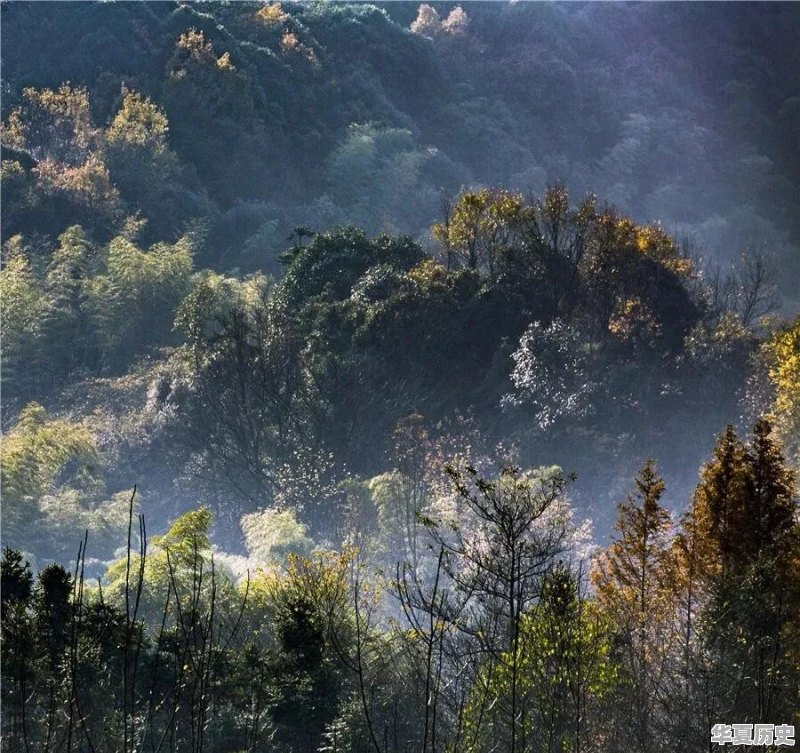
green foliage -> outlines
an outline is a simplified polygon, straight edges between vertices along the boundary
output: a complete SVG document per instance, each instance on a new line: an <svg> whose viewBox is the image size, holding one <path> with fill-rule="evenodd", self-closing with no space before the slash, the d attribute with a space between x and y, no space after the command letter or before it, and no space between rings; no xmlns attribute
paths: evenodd
<svg viewBox="0 0 800 753"><path fill-rule="evenodd" d="M329 4L117 4L4 6L3 253L0 287L3 322L3 385L8 425L0 454L7 549L3 563L3 739L8 750L175 748L226 750L568 750L589 748L659 750L677 727L682 751L707 738L706 713L743 721L795 713L799 637L796 527L798 325L754 332L749 326L769 302L747 289L747 267L737 271L728 311L669 227L697 238L704 256L737 253L741 244L776 248L784 292L795 295L796 220L789 209L795 177L794 13L744 7L726 16L688 6L616 8L517 4L447 8ZM685 478L707 436L742 411L737 402L755 367L765 371L767 417L747 444L727 430L707 467L676 538L661 500L664 484L648 463L620 512L618 536L597 561L594 593L586 596L563 475L552 468L526 473L514 464L487 478L478 444L512 444L525 464L558 461L584 475L574 494L603 523L605 497L644 455L663 455L665 474ZM142 506L176 514L197 498L209 500L145 544L144 523L121 557L134 479L149 485ZM97 590L85 579L103 563L76 551L86 529L96 558L116 557ZM214 548L242 545L223 523L240 522L250 560ZM596 189L618 209L547 183L562 175L576 193ZM254 560L266 569L240 584L227 572ZM685 85L694 55L703 59L702 87ZM381 592L395 572L402 610ZM67 562L42 568L35 583L27 560Z"/></svg>
<svg viewBox="0 0 800 753"><path fill-rule="evenodd" d="M314 542L308 537L308 525L298 522L296 514L293 510L279 510L272 508L242 516L241 525L249 557L265 566L275 564L285 564L289 555L309 556Z"/></svg>
<svg viewBox="0 0 800 753"><path fill-rule="evenodd" d="M357 223L372 232L420 233L437 215L440 188L451 194L461 185L506 185L515 190L542 191L548 181L565 178L575 192L594 189L637 217L657 218L726 254L748 243L771 246L790 264L797 244L787 204L796 162L788 145L797 113L789 45L774 44L773 35L790 41L798 23L789 8L776 17L753 8L722 16L708 9L637 8L623 33L613 10L600 6L584 14L570 7L454 8L299 5L229 6L216 3L202 7L138 8L13 12L7 16L8 106L3 145L73 168L99 156L130 215L142 211L158 239L173 240L187 219L203 215L213 224L239 200L273 203L272 218L292 215L287 225ZM80 206L82 194L60 190L49 211L4 212L4 236L44 229L53 238L74 222L109 233L118 221L110 194L97 207ZM729 73L710 65L702 104L694 87L684 85L688 59L704 57L710 47L720 59L763 60L757 70L742 63ZM232 250L232 265L259 266L250 253L239 256L246 241ZM710 126L702 115L710 108L722 115ZM47 44L67 33L75 45ZM779 285L791 297L795 274ZM734 33L739 23L753 30L746 38ZM647 42L655 32L660 40L657 54ZM62 176L48 186L81 180ZM26 50L48 50L33 61ZM178 155L183 167L175 171L171 153ZM14 159L29 174L33 165ZM273 237L269 255L280 251ZM775 106L765 108L762 91Z"/></svg>
<svg viewBox="0 0 800 753"><path fill-rule="evenodd" d="M50 418L43 407L31 402L21 411L17 421L4 437L0 446L4 508L4 539L14 546L42 558L68 559L73 557L85 530L98 537L97 548L99 553L110 554L111 538L125 529L129 493L121 492L107 500L104 479L104 463L97 441L87 422L73 422L67 419Z"/></svg>
<svg viewBox="0 0 800 753"><path fill-rule="evenodd" d="M175 325L185 336L189 344L195 348L200 348L213 341L223 332L225 325L238 307L248 308L256 306L267 294L269 282L264 275L255 275L243 281L236 278L217 274L209 270L203 270L192 277L190 290L178 307L175 317Z"/></svg>
<svg viewBox="0 0 800 753"><path fill-rule="evenodd" d="M210 511L205 508L201 508L186 513L173 522L167 532L154 538L152 543L155 547L176 556L176 564L186 565L193 564L197 554L204 556L209 552L211 547L209 534L212 518Z"/></svg>
<svg viewBox="0 0 800 753"><path fill-rule="evenodd" d="M90 293L91 279L100 272L102 261L80 226L72 226L59 236L59 247L53 252L44 281L44 294L49 305L44 318L42 346L52 369L63 376L81 368L95 369L99 364L99 348L97 326L91 315Z"/></svg>
<svg viewBox="0 0 800 753"><path fill-rule="evenodd" d="M619 685L619 667L613 656L611 624L597 609L595 604L581 595L574 575L563 567L554 570L544 581L540 603L523 617L516 661L507 653L486 663L476 681L465 715L467 750L476 752L491 750L498 740L506 738L502 715L507 712L512 683L517 681L521 716L518 745L523 750L577 750L582 741L601 734L602 725L595 728L594 717ZM512 680L512 672L519 672L519 680Z"/></svg>
<svg viewBox="0 0 800 753"><path fill-rule="evenodd" d="M232 587L227 584L224 576L216 573L212 577L213 567L210 533L212 514L207 508L201 508L187 512L175 520L163 535L153 537L144 560L136 551L109 564L105 574L104 593L117 604L123 603L141 588L141 602L139 614L148 624L157 625L165 609L174 610L179 614L183 611L200 611L208 607L213 593L219 588L220 598L227 590L232 594Z"/></svg>
<svg viewBox="0 0 800 753"><path fill-rule="evenodd" d="M333 719L348 688L347 675L341 663L342 652L350 652L353 628L347 572L352 562L352 552L340 554L320 553L311 558L289 554L283 574L262 573L252 582L253 596L249 609L253 613L249 619L261 617L259 629L264 630L263 615L268 614L274 649L266 659L272 688L269 711L276 741L283 745L314 749L320 744L324 730Z"/></svg>
<svg viewBox="0 0 800 753"><path fill-rule="evenodd" d="M74 462L75 468L74 478L78 484L94 484L99 464L99 455L92 436L85 425L72 423L61 419L50 420L43 406L31 403L22 410L15 426L4 438L2 448L3 487L10 510L34 499L52 488L67 465Z"/></svg>
<svg viewBox="0 0 800 753"><path fill-rule="evenodd" d="M248 72L239 70L228 51L219 54L213 43L201 28L185 28L178 37L167 65L167 77L163 84L163 101L172 129L171 144L180 158L194 166L201 178L207 182L213 196L229 203L237 192L234 174L229 171L231 161L237 164L245 179L251 178L253 165L248 165L240 147L233 146L239 142L255 152L260 162L268 160L275 152L269 132L255 118L252 84ZM205 135L201 141L195 138L198 128Z"/></svg>
<svg viewBox="0 0 800 753"><path fill-rule="evenodd" d="M25 561L21 553L6 546L3 551L2 568L2 580L0 592L4 603L15 601L26 601L32 593L33 577L29 563Z"/></svg>
<svg viewBox="0 0 800 753"><path fill-rule="evenodd" d="M431 186L425 184L424 175L427 166L434 161L437 151L418 146L411 131L405 129L380 127L372 123L350 125L344 140L332 151L327 171L331 196L337 207L332 217L325 218L330 222L348 221L372 232L398 233L399 225L394 217L395 207L404 206L405 224L418 232L423 228L431 206L435 204L436 195Z"/></svg>
<svg viewBox="0 0 800 753"><path fill-rule="evenodd" d="M221 322L221 333L194 348L194 373L179 406L185 421L178 434L182 442L201 456L207 470L202 472L207 488L216 493L222 490L247 504L244 511L273 506L298 506L323 500L333 466L321 435L326 413L320 399L317 367L302 342L296 318L290 315L282 301L262 286L263 280L255 279Z"/></svg>
<svg viewBox="0 0 800 753"><path fill-rule="evenodd" d="M30 375L34 371L38 337L42 327L41 318L47 306L22 240L18 235L5 242L3 249L3 263L0 272L0 310L3 322L3 385L6 390L20 385L25 371Z"/></svg>
<svg viewBox="0 0 800 753"><path fill-rule="evenodd" d="M309 245L295 248L290 252L282 287L288 306L295 307L317 296L324 296L330 300L340 300L349 296L352 287L367 270L380 264L387 264L399 270L409 269L424 259L421 249L408 238L393 238L383 235L371 241L364 232L355 228L347 228L315 236Z"/></svg>
<svg viewBox="0 0 800 753"><path fill-rule="evenodd" d="M176 310L191 287L193 240L187 235L174 244L157 243L145 252L124 236L118 236L106 247L98 248L77 224L62 233L44 274L36 274L20 237L12 238L5 246L5 262L0 277L6 326L8 368L4 381L16 398L42 397L53 387L62 385L79 374L104 372L120 373L148 348L174 342L173 326ZM21 378L20 369L23 363L29 367L34 378L28 381Z"/></svg>
<svg viewBox="0 0 800 753"><path fill-rule="evenodd" d="M88 294L88 306L97 326L104 359L112 368L117 369L133 354L140 352L147 343L168 341L177 307L189 289L192 266L192 240L185 236L173 245L159 243L144 252L123 236L115 238L108 247L104 274L91 279Z"/></svg>

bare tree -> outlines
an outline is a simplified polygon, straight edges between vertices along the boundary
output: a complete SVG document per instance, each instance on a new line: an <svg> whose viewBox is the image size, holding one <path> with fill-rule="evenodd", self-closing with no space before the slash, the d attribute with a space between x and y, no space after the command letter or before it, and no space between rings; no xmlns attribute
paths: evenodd
<svg viewBox="0 0 800 753"><path fill-rule="evenodd" d="M759 318L773 312L779 308L780 303L776 287L773 281L772 262L771 258L763 249L753 249L743 253L738 268L734 268L736 291L736 310L745 325L749 326Z"/></svg>
<svg viewBox="0 0 800 753"><path fill-rule="evenodd" d="M712 313L718 317L728 313L735 313L745 326L749 327L762 317L776 311L780 306L780 299L774 280L773 264L770 255L762 249L749 249L742 253L739 261L726 273L719 264L710 268L706 274L709 293L709 305Z"/></svg>
<svg viewBox="0 0 800 753"><path fill-rule="evenodd" d="M522 656L520 648L522 617L539 598L543 579L559 554L566 550L566 522L557 505L568 479L555 469L526 472L512 465L503 465L496 480L487 480L471 467L463 471L451 467L450 475L462 506L464 523L431 529L443 553L444 567L454 590L469 596L453 625L471 638L476 662L490 660L484 688L485 705L502 704L505 721L502 744L509 753L523 750L520 683ZM503 698L490 697L491 666L503 666L509 679L508 694ZM449 619L445 612L439 619Z"/></svg>

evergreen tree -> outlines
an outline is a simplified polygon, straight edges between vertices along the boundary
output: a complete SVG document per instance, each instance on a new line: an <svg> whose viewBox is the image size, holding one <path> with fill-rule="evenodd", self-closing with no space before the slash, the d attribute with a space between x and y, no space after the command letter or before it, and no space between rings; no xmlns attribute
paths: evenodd
<svg viewBox="0 0 800 753"><path fill-rule="evenodd" d="M675 637L672 629L671 612L673 599L669 557L669 536L672 524L670 513L660 503L666 485L658 475L653 461L646 461L635 481L635 492L619 505L616 527L619 536L598 561L592 576L600 608L608 617L617 633L616 650L624 679L616 712L621 739L628 739L637 751L651 751L660 737L657 711L668 666L669 649Z"/></svg>
<svg viewBox="0 0 800 753"><path fill-rule="evenodd" d="M799 608L797 563L800 552L793 476L772 436L768 421L758 421L750 445L744 445L729 426L718 441L712 461L706 466L684 525L684 539L693 538L698 553L696 586L699 596L693 673L694 696L708 712L704 724L719 715L751 722L766 722L790 714L796 703L797 669L793 666L790 636L796 634Z"/></svg>

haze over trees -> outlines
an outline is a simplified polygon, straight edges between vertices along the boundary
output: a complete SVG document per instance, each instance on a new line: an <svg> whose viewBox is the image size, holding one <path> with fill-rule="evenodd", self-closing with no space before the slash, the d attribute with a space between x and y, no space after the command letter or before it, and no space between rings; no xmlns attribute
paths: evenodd
<svg viewBox="0 0 800 753"><path fill-rule="evenodd" d="M142 751L428 753L707 750L713 724L735 723L800 725L800 525L797 478L800 467L800 227L797 215L800 12L786 5L421 4L239 3L44 4L19 2L3 5L2 216L2 659L3 751Z"/></svg>

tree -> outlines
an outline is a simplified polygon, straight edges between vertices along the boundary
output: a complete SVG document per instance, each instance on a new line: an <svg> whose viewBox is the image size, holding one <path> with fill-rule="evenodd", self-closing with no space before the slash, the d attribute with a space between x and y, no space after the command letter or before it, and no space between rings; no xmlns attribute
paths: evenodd
<svg viewBox="0 0 800 753"><path fill-rule="evenodd" d="M462 512L461 522L451 524L452 534L433 528L434 535L445 553L446 571L455 588L469 598L470 603L456 623L457 629L467 632L475 643L476 653L492 667L502 667L508 678L508 690L501 699L492 695L490 683L484 682L479 688L479 716L496 702L502 703L497 715L501 721L494 738L513 753L522 750L521 704L523 617L540 596L543 580L559 554L564 551L569 521L562 497L567 480L558 469L544 468L534 471L524 471L511 465L504 465L497 480L486 480L473 468L449 470Z"/></svg>
<svg viewBox="0 0 800 753"><path fill-rule="evenodd" d="M417 18L411 23L410 28L412 32L433 38L443 34L458 36L465 34L469 26L469 19L465 11L459 5L452 9L443 21L437 10L428 4L423 3L419 6Z"/></svg>
<svg viewBox="0 0 800 753"><path fill-rule="evenodd" d="M236 51L218 53L214 41L201 29L184 27L174 44L172 54L167 63L167 77L163 87L163 105L171 127L171 144L181 161L194 167L212 197L231 202L256 181L264 179L263 164L282 165L282 156L276 145L275 131L268 131L256 118L252 81L246 67L239 69L232 58ZM197 132L203 133L203 140L196 139Z"/></svg>
<svg viewBox="0 0 800 753"><path fill-rule="evenodd" d="M12 110L3 131L3 145L12 146L22 160L16 164L31 176L31 187L13 215L21 224L14 232L58 234L68 225L79 223L98 231L106 237L118 216L120 208L119 195L109 176L103 153L103 132L93 124L88 89L64 83L58 90L26 88L23 92L23 102Z"/></svg>
<svg viewBox="0 0 800 753"><path fill-rule="evenodd" d="M203 270L196 273L191 280L191 289L179 304L175 316L175 327L183 333L196 359L207 355L208 346L219 338L230 318L239 307L246 306L254 306L265 297L270 287L270 280L265 275L257 273L242 280L236 277L222 275L209 270Z"/></svg>
<svg viewBox="0 0 800 753"><path fill-rule="evenodd" d="M776 311L779 307L780 303L773 277L771 260L762 250L747 250L725 275L719 268L712 271L710 282L711 309L719 317L731 312L739 317L744 326L749 328L760 319Z"/></svg>
<svg viewBox="0 0 800 753"><path fill-rule="evenodd" d="M164 533L147 541L146 552L132 550L129 556L117 559L110 564L105 573L104 591L108 599L120 604L141 589L139 616L151 625L157 625L162 616L167 596L171 593L170 610L180 617L194 611L198 614L209 608L212 585L209 575L213 558L210 537L212 514L207 508L202 507L187 512L175 519ZM134 544L140 549L143 541L135 542L136 532L132 532Z"/></svg>
<svg viewBox="0 0 800 753"><path fill-rule="evenodd" d="M68 83L63 83L58 90L27 88L23 90L24 104L14 109L10 115L8 125L4 131L4 139L16 148L29 151L37 162L52 162L75 166L83 164L95 149L99 135L92 122L88 90L84 87L73 87Z"/></svg>
<svg viewBox="0 0 800 753"><path fill-rule="evenodd" d="M424 181L425 174L435 162L435 152L419 145L411 131L406 129L382 127L372 123L350 125L346 135L332 152L326 172L331 197L338 207L338 216L326 218L329 224L353 223L370 232L396 233L404 227L414 231L424 226L428 216L428 209L434 198L433 190ZM397 217L398 206L403 206L404 223L400 224Z"/></svg>
<svg viewBox="0 0 800 753"><path fill-rule="evenodd" d="M14 601L23 602L29 598L32 592L33 576L30 570L30 566L19 551L6 547L3 551L3 558L2 562L0 598L5 602L10 602Z"/></svg>
<svg viewBox="0 0 800 753"><path fill-rule="evenodd" d="M254 584L257 600L259 593L265 598L274 615L272 624L274 647L267 660L271 670L272 696L269 710L275 730L275 738L281 744L305 750L315 750L319 746L325 727L334 719L339 701L348 688L348 664L345 660L352 650L354 626L347 575L352 562L353 552L345 552L340 555L322 553L312 558L290 555L284 577L263 574Z"/></svg>
<svg viewBox="0 0 800 753"><path fill-rule="evenodd" d="M793 324L779 330L762 345L762 357L765 361L768 369L768 376L774 391L774 398L768 414L776 436L783 444L787 458L796 472L800 472L800 316Z"/></svg>
<svg viewBox="0 0 800 753"><path fill-rule="evenodd" d="M285 564L290 554L305 556L310 554L313 544L308 535L308 526L298 521L294 509L279 510L274 508L268 508L258 512L245 514L240 521L249 556L265 565Z"/></svg>
<svg viewBox="0 0 800 753"><path fill-rule="evenodd" d="M721 435L712 460L705 468L684 525L684 540L697 542L696 586L702 597L698 609L696 649L698 653L696 687L710 718L727 714L756 721L789 711L795 701L793 658L788 650L787 636L795 634L800 605L796 569L800 547L793 476L771 434L769 422L758 421L750 444L745 446L730 427Z"/></svg>
<svg viewBox="0 0 800 753"><path fill-rule="evenodd" d="M254 299L242 297L220 323L220 332L194 353L195 369L192 385L181 400L179 408L187 419L178 436L189 449L204 458L204 463L195 465L196 477L214 493L232 492L246 510L277 506L298 508L318 501L326 492L329 484L330 458L320 440L326 407L320 396L315 369L295 318L290 316L284 303L264 290Z"/></svg>
<svg viewBox="0 0 800 753"><path fill-rule="evenodd" d="M420 247L408 237L395 238L384 235L371 239L362 231L353 227L349 227L315 235L309 244L293 248L286 256L286 270L281 286L281 293L292 310L318 296L330 301L338 301L348 298L356 282L371 268L386 264L397 270L408 270L425 259Z"/></svg>
<svg viewBox="0 0 800 753"><path fill-rule="evenodd" d="M437 10L431 6L423 3L419 7L417 17L410 27L411 31L417 33L429 36L433 36L439 32L441 27L441 19Z"/></svg>
<svg viewBox="0 0 800 753"><path fill-rule="evenodd" d="M98 365L98 349L96 323L91 319L88 298L92 278L100 272L100 260L96 250L90 243L83 229L79 226L72 226L59 236L59 245L52 255L45 280L45 290L48 302L48 308L43 321L43 335L48 352L48 366L54 370L53 380L57 383L78 368L96 369Z"/></svg>
<svg viewBox="0 0 800 753"><path fill-rule="evenodd" d="M139 248L128 238L120 235L111 241L105 254L105 271L88 281L86 306L97 330L104 367L112 371L118 371L126 366L130 358L152 343L165 344L173 338L173 326L176 310L189 289L193 263L192 259L194 240L189 234L172 244L158 243L145 250Z"/></svg>
<svg viewBox="0 0 800 753"><path fill-rule="evenodd" d="M4 539L13 545L41 555L72 556L75 542L81 538L84 526L91 514L92 504L102 492L101 456L95 440L86 423L50 418L42 405L31 403L22 409L16 422L3 438L0 448L4 509ZM76 511L50 504L53 496L68 495L72 491L81 491L85 499ZM104 510L94 522L102 527L104 519L113 520L114 510ZM60 530L61 536L53 537L53 529Z"/></svg>
<svg viewBox="0 0 800 753"><path fill-rule="evenodd" d="M18 551L5 546L0 571L2 593L2 613L0 617L0 627L2 635L2 654L3 672L6 678L2 685L2 699L5 709L3 722L4 740L14 741L21 749L27 748L29 730L28 707L32 681L31 661L34 653L33 626L28 609L32 594L33 576L28 563Z"/></svg>
<svg viewBox="0 0 800 753"><path fill-rule="evenodd" d="M618 638L617 656L624 680L620 687L622 695L616 711L618 724L624 725L624 731L620 730L621 738L633 741L637 750L650 751L659 735L658 708L663 690L672 644L674 640L672 616L673 602L669 539L672 525L671 517L660 501L665 488L664 481L657 475L654 461L647 461L635 479L635 493L618 506L618 515L615 527L618 537L596 563L592 576L600 610L606 615Z"/></svg>
<svg viewBox="0 0 800 753"><path fill-rule="evenodd" d="M151 236L163 238L172 236L176 228L207 211L202 192L184 178L178 159L169 146L169 124L165 112L146 96L123 87L123 102L105 133L106 146L105 151L110 176L125 202L149 221L148 230ZM193 189L191 194L181 182Z"/></svg>
<svg viewBox="0 0 800 753"><path fill-rule="evenodd" d="M640 226L612 209L600 213L594 212L587 226L591 232L577 267L582 291L580 309L593 324L596 332L607 339L609 333L624 336L633 347L660 342L663 348L678 351L691 327L699 321L701 312L692 294L692 284L695 277L694 265L684 254L673 238L657 226Z"/></svg>
<svg viewBox="0 0 800 753"><path fill-rule="evenodd" d="M523 247L536 237L535 213L532 207L525 203L521 195L502 190L482 189L476 192L464 192L458 199L445 223L435 224L432 229L433 237L442 244L448 261L448 268L453 261L473 270L481 270L493 281L498 273L503 254L509 254L514 247Z"/></svg>
<svg viewBox="0 0 800 753"><path fill-rule="evenodd" d="M12 394L26 390L22 375L26 371L28 380L33 383L42 376L39 371L38 350L42 324L41 319L48 306L40 284L35 274L27 251L20 236L13 236L3 246L2 270L0 268L0 302L3 324L3 386ZM27 389L32 389L30 382Z"/></svg>
<svg viewBox="0 0 800 753"><path fill-rule="evenodd" d="M456 6L449 13L447 17L442 23L442 31L448 34L459 36L466 34L469 27L469 18L467 14L460 6Z"/></svg>
<svg viewBox="0 0 800 753"><path fill-rule="evenodd" d="M519 348L511 355L515 365L510 376L516 392L503 397L505 404L531 406L536 422L542 430L546 430L559 420L570 417L583 418L592 411L592 399L596 386L591 380L589 369L589 358L580 332L574 327L557 318L547 327L538 321L530 325L520 339Z"/></svg>
<svg viewBox="0 0 800 753"><path fill-rule="evenodd" d="M606 702L618 686L618 667L613 657L612 626L595 604L580 593L580 573L571 572L569 567L560 562L544 579L539 602L523 616L520 645L520 750L558 752L592 750L608 740L608 729L600 721ZM476 686L478 700L482 683L491 687L491 697L499 699L477 715L479 708L468 707L466 713L475 743L470 750L485 751L494 749L499 720L511 686L509 672L510 656L495 668L486 667L482 678Z"/></svg>

